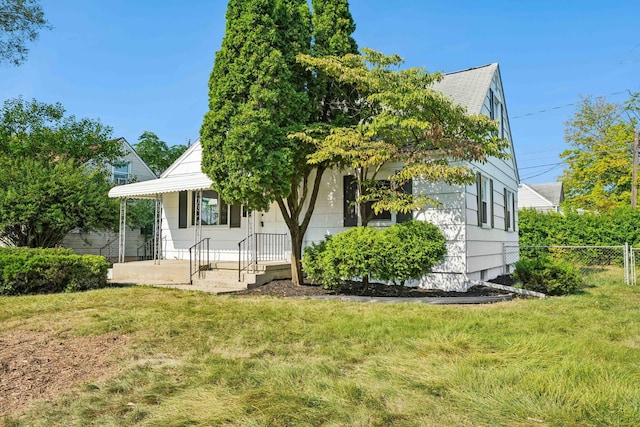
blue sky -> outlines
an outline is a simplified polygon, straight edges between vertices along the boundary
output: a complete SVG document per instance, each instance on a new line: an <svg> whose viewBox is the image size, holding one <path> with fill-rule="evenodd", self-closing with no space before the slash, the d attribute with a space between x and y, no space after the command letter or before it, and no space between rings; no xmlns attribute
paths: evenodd
<svg viewBox="0 0 640 427"><path fill-rule="evenodd" d="M354 35L359 45L404 56L407 66L421 66L430 71L454 71L495 62L500 64L521 180L531 183L553 181L562 170L558 155L564 148L564 123L575 110L571 105L586 95L608 95L609 101L622 102L627 98L627 90L640 91L640 3L636 0L608 1L532 1L352 0L349 5L358 29ZM28 61L21 67L0 67L0 100L21 96L45 102L60 102L70 114L98 119L112 127L114 136L123 136L133 144L145 129L154 132L171 145L197 139L202 118L207 108L207 84L215 53L220 47L224 33L226 0L121 0L99 1L75 0L42 0L42 6L54 30L43 32L31 49Z"/></svg>

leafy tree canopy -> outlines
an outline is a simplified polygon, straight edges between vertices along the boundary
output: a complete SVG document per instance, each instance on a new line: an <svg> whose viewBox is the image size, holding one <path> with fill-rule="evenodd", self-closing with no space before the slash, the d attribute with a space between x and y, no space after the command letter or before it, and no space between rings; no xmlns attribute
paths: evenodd
<svg viewBox="0 0 640 427"><path fill-rule="evenodd" d="M308 73L296 73L295 56L301 52L308 52L311 39L311 23L309 9L305 0L231 0L228 5L226 31L221 50L217 52L209 84L209 112L205 115L201 131L203 150L202 168L211 178L216 189L228 203L242 203L254 209L266 210L271 202L290 193L290 183L295 174L296 145L286 138L287 133L306 123L310 113L310 102L306 92Z"/></svg>
<svg viewBox="0 0 640 427"><path fill-rule="evenodd" d="M169 147L166 142L162 141L155 133L148 131L144 131L138 139L138 143L134 145L134 149L157 176L161 174L187 149L187 145L176 145Z"/></svg>
<svg viewBox="0 0 640 427"><path fill-rule="evenodd" d="M65 109L59 104L48 104L16 98L5 101L0 114L0 240L12 245L36 247L50 247L59 244L66 233L75 228L87 230L111 228L117 223L117 206L107 196L110 185L101 165L108 163L115 164L124 153L121 141L111 138L111 129L94 120L65 116Z"/></svg>
<svg viewBox="0 0 640 427"><path fill-rule="evenodd" d="M490 157L505 158L508 141L497 138L497 124L484 115L468 115L465 109L432 88L434 82L442 78L440 74L430 74L420 68L398 69L403 61L398 55L387 56L370 49L362 49L362 55L348 54L342 57L330 56L316 58L309 55L301 55L297 58L311 70L318 70L340 83L357 87L345 104L357 119L357 124L335 127L323 134L313 127L291 136L295 139L314 144L318 149L307 158L311 164L332 164L353 170L358 187L360 209L363 225L367 223L363 202L373 201L373 212L388 210L406 212L421 208L431 201L427 196L407 194L403 189L408 180L419 177L427 181L454 184L470 184L475 178L473 171L459 161L485 161ZM380 176L383 167L398 163L398 171L390 176ZM381 186L376 183L381 179L389 180L390 185Z"/></svg>
<svg viewBox="0 0 640 427"><path fill-rule="evenodd" d="M0 65L4 63L8 64L19 65L26 60L29 50L26 43L36 41L39 35L38 30L49 28L42 9L37 0L0 0Z"/></svg>
<svg viewBox="0 0 640 427"><path fill-rule="evenodd" d="M24 158L33 158L51 161L55 161L61 158L72 159L77 166L82 165L90 160L97 165L101 165L107 162L114 162L123 155L123 148L119 140L111 138L111 128L103 125L98 121L86 118L78 119L74 116L65 116L65 110L60 103L52 104L41 103L35 100L25 101L20 97L5 101L0 111L0 154Z"/></svg>
<svg viewBox="0 0 640 427"><path fill-rule="evenodd" d="M638 123L640 108L640 94L635 93L624 104L612 103L603 98L585 97L579 104L574 115L566 124L565 139L572 148L563 152L561 156L567 166L560 179L564 182L565 205L570 208L578 208L603 212L619 206L629 206L631 190L633 129Z"/></svg>
<svg viewBox="0 0 640 427"><path fill-rule="evenodd" d="M76 228L88 230L111 228L117 224L117 208L114 201L107 197L110 185L99 170L90 171L84 166L79 167L73 159L54 161L29 157L12 157L2 154L0 160L0 241L13 246L44 247L53 247L59 244L68 232Z"/></svg>

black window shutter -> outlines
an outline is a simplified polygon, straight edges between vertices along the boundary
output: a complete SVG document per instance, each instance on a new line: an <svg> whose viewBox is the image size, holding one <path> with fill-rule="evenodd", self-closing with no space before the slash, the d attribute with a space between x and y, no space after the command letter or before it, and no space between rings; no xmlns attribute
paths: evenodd
<svg viewBox="0 0 640 427"><path fill-rule="evenodd" d="M396 217L396 223L403 223L409 221L413 219L413 213L414 212L410 211L406 213L397 212ZM412 180L409 180L404 184L402 189L404 193L408 194L412 194Z"/></svg>
<svg viewBox="0 0 640 427"><path fill-rule="evenodd" d="M347 175L343 177L343 227L350 227L357 226L358 216L357 216L355 200L356 200L357 186L355 176Z"/></svg>
<svg viewBox="0 0 640 427"><path fill-rule="evenodd" d="M492 89L489 89L489 116L491 120L494 120L495 119L494 108L494 94Z"/></svg>
<svg viewBox="0 0 640 427"><path fill-rule="evenodd" d="M187 228L187 221L188 223L187 214L188 191L179 191L179 228L182 229Z"/></svg>
<svg viewBox="0 0 640 427"><path fill-rule="evenodd" d="M476 177L477 197L477 214L478 226L482 226L482 187L481 189L482 183L482 178L480 173L478 172Z"/></svg>
<svg viewBox="0 0 640 427"><path fill-rule="evenodd" d="M230 228L240 228L241 226L241 210L242 210L240 205L234 204L236 205L230 205L229 208L230 224Z"/></svg>
<svg viewBox="0 0 640 427"><path fill-rule="evenodd" d="M495 220L494 211L494 202L493 181L494 180L490 179L490 195L489 199L491 214L491 228L494 228L494 218Z"/></svg>
<svg viewBox="0 0 640 427"><path fill-rule="evenodd" d="M508 201L508 191L505 187L504 190L503 196L504 206L504 227L505 231L508 231L510 226L510 219Z"/></svg>

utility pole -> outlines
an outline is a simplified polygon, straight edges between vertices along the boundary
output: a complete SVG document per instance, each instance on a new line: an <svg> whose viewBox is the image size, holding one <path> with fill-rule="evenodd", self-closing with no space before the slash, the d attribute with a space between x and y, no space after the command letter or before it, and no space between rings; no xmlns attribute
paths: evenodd
<svg viewBox="0 0 640 427"><path fill-rule="evenodd" d="M638 129L634 128L633 156L632 175L632 184L631 205L634 210L637 206L638 190L637 183L636 183L638 171L638 158L639 140Z"/></svg>

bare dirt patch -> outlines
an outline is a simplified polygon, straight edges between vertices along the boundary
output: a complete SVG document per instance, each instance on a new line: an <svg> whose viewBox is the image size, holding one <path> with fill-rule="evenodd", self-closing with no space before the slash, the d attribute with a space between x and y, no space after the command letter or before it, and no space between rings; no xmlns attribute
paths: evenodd
<svg viewBox="0 0 640 427"><path fill-rule="evenodd" d="M63 392L72 388L80 383L99 379L113 372L114 354L124 348L127 342L127 336L111 334L88 337L66 337L67 331L30 331L19 330L0 335L0 415L15 414L23 411L36 401L54 398Z"/></svg>

